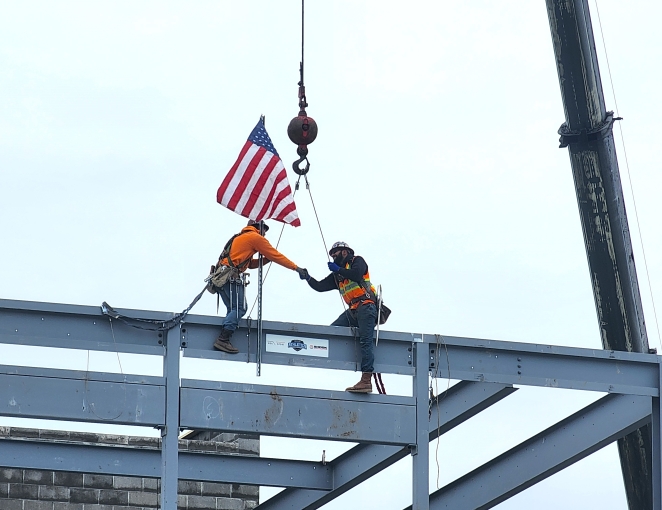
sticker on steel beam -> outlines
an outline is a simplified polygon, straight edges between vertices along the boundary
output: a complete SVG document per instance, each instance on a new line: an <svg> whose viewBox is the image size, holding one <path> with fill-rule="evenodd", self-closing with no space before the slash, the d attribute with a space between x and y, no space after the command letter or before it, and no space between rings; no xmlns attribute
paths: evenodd
<svg viewBox="0 0 662 510"><path fill-rule="evenodd" d="M305 356L324 357L328 358L329 352L329 340L270 334L266 334L266 351L271 352Z"/></svg>

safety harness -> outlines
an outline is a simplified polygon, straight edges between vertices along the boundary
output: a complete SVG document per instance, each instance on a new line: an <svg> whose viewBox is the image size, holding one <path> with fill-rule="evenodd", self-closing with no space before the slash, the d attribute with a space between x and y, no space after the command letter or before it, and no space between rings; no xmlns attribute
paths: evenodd
<svg viewBox="0 0 662 510"><path fill-rule="evenodd" d="M369 278L369 272L367 271L362 277L362 281L358 282L344 277L337 277L337 284L344 299L347 294L351 293L355 294L355 297L351 298L347 302L351 310L356 308L357 303L370 302L377 303L375 294L372 290ZM352 257L352 259L345 264L345 269L349 269L356 257ZM351 284L341 285L344 280L348 280L355 283L353 287ZM357 295L354 293L360 288L362 292L361 294ZM347 287L351 287L348 290Z"/></svg>
<svg viewBox="0 0 662 510"><path fill-rule="evenodd" d="M217 295L217 314L220 304L220 297L219 290L229 281L237 281L243 285L247 285L246 281L239 276L247 268L250 263L252 256L239 264L235 264L232 260L230 254L231 249L234 239L247 232L241 232L231 237L226 243L220 255L217 264L211 268L210 276L206 279L208 283L207 289L209 292ZM223 259L227 259L228 265L222 264Z"/></svg>

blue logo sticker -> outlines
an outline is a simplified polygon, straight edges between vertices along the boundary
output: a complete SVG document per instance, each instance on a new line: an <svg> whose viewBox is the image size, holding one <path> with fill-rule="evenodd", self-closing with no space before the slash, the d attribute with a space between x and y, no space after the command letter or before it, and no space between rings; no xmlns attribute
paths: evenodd
<svg viewBox="0 0 662 510"><path fill-rule="evenodd" d="M303 349L307 349L307 347L306 343L301 340L293 340L288 343L288 348L292 348L296 351L300 351Z"/></svg>

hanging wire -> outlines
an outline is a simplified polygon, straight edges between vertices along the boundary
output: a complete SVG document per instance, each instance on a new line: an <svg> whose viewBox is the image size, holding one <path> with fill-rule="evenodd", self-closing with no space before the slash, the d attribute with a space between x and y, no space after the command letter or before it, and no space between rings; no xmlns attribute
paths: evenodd
<svg viewBox="0 0 662 510"><path fill-rule="evenodd" d="M435 453L435 457L437 469L437 489L439 488L440 468L438 454L439 456L440 435L438 431L441 424L440 413L441 411L440 406L441 402L447 395L450 388L450 360L447 346L443 340L443 336L439 334L435 334L435 342L436 346L435 353L435 369L434 374L431 378L430 383L430 388L429 419L431 419L432 409L432 404L433 400L436 401L437 407L437 437ZM440 353L440 348L441 344L445 347L448 375L448 384L443 396L440 398L438 387ZM436 396L434 395L432 385L432 379L434 379L435 385Z"/></svg>
<svg viewBox="0 0 662 510"><path fill-rule="evenodd" d="M304 175L305 184L310 196L319 231L322 239L324 251L328 260L330 260L325 239L321 225L312 194L310 190L310 186L306 175ZM275 247L277 250L280 243L284 232L285 224L283 224L278 238ZM302 177L300 176L295 185L295 189L293 193L293 199L299 189L299 181ZM262 281L263 285L267 278L272 265L269 265ZM252 313L257 302L257 296L248 315L248 319Z"/></svg>
<svg viewBox="0 0 662 510"><path fill-rule="evenodd" d="M628 178L633 203L633 207L635 214L635 220L639 237L647 280L657 332L658 342L662 350L662 337L660 333L660 329L656 309L648 267L642 232L640 226L636 201L627 154L623 131L621 122L618 125L621 139ZM614 104L617 116L619 115L619 111L616 96L604 35L597 0L595 0L595 4L599 27L605 55L612 94L614 100Z"/></svg>
<svg viewBox="0 0 662 510"><path fill-rule="evenodd" d="M304 179L306 184L306 189L308 190L311 201L316 219L321 236L323 243L324 251L327 257L327 260L330 260L330 256L327 250L327 244L325 240L321 225L312 194L307 177L308 176L304 175ZM299 183L297 180L297 186L296 184L297 190Z"/></svg>
<svg viewBox="0 0 662 510"><path fill-rule="evenodd" d="M308 180L306 175L304 175L305 184L310 196L319 231L322 239L324 252L328 260L331 259L327 250L327 246L318 214L316 208ZM252 313L257 303L258 297L256 297L250 311L247 315L248 328L250 335L251 317ZM341 295L338 295L343 308L344 312L347 315L349 323L349 310ZM278 249L280 243L284 232L285 224L283 224L278 239L274 248ZM272 265L269 265L262 281L263 286L267 278ZM302 176L300 176L295 185L295 189L293 193L293 198L299 189L299 182ZM358 329L350 326L352 332L355 340L357 339ZM356 342L355 343L355 350L358 349ZM358 350L354 353L358 355Z"/></svg>
<svg viewBox="0 0 662 510"><path fill-rule="evenodd" d="M307 177L304 173L304 178L306 185L306 189L308 190L316 219L323 243L324 251L329 262L330 260L330 255L327 249L327 244L325 240L321 225L312 194ZM349 315L349 308L340 294L339 298L348 321L348 323L351 323L351 319ZM358 358L358 345L356 341L358 334L358 328L350 326L355 342L355 354ZM299 186L299 178L296 184L296 190Z"/></svg>
<svg viewBox="0 0 662 510"><path fill-rule="evenodd" d="M123 380L122 385L124 401L119 413L115 417L105 418L98 415L96 411L94 402L89 402L89 406L90 410L95 416L101 420L105 420L112 421L117 419L122 416L126 408L127 398L126 376L123 372L123 368L122 366L118 348L114 333L112 319L109 315L110 330L120 371ZM88 348L87 353L87 362L84 383L84 393L86 399L90 395L88 386L90 369L90 351Z"/></svg>

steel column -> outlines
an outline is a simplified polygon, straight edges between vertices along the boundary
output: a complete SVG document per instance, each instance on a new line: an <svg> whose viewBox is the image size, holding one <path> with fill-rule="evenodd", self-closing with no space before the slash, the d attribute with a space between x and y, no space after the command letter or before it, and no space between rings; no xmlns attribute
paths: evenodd
<svg viewBox="0 0 662 510"><path fill-rule="evenodd" d="M180 327L178 326L164 333L165 337L164 374L166 380L166 405L165 426L161 431L162 443L161 468L161 510L177 510L178 488L178 446L179 424L180 392Z"/></svg>
<svg viewBox="0 0 662 510"><path fill-rule="evenodd" d="M414 510L429 510L429 408L430 404L429 383L429 375L430 357L428 344L423 343L421 334L421 342L414 343L415 364L416 372L413 378L413 394L416 401L416 443L412 453L413 466L412 471L413 476L412 483L413 487L412 504Z"/></svg>
<svg viewBox="0 0 662 510"><path fill-rule="evenodd" d="M652 504L653 510L662 510L662 408L661 403L662 397L652 398L652 416L650 429L652 434L652 470ZM662 388L662 365L660 365L659 378L660 387Z"/></svg>

